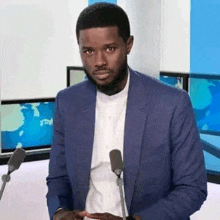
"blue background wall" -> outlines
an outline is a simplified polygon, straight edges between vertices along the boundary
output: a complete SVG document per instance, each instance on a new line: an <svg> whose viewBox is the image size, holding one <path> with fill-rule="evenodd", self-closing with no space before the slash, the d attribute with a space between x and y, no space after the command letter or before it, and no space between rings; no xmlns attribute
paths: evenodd
<svg viewBox="0 0 220 220"><path fill-rule="evenodd" d="M220 74L220 0L191 0L191 37L190 42L191 40L190 53L190 73L215 73Z"/></svg>

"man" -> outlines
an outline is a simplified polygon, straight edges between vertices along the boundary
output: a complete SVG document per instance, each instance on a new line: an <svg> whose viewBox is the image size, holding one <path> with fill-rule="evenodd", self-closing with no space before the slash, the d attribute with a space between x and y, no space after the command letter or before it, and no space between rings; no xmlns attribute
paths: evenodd
<svg viewBox="0 0 220 220"><path fill-rule="evenodd" d="M82 11L77 21L76 32L82 61L88 80L59 92L56 99L56 105L54 121L54 138L51 150L49 169L47 202L51 219L61 220L74 219L122 219L119 191L116 182L116 175L111 171L109 153L113 149L119 149L122 153L124 164L123 177L127 219L174 220L186 220L192 214L200 208L207 195L207 181L201 144L188 95L184 91L169 87L148 76L132 70L127 64L127 56L130 52L133 44L133 38L130 34L130 27L126 13L119 7L113 4L99 3L88 7Z"/></svg>

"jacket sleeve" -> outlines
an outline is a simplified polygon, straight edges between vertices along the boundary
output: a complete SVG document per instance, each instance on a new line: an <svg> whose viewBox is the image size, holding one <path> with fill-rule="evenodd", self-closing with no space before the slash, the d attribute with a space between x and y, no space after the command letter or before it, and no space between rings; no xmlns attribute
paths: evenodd
<svg viewBox="0 0 220 220"><path fill-rule="evenodd" d="M47 200L47 204L50 218L52 220L54 214L59 207L64 208L71 210L73 205L71 188L67 173L66 166L65 154L64 137L65 135L62 115L60 111L59 98L59 93L58 93L55 104L54 123L53 122L54 128L54 135L53 142L51 147L49 167L49 174L46 180L47 181L48 191L46 196Z"/></svg>
<svg viewBox="0 0 220 220"><path fill-rule="evenodd" d="M187 93L183 92L178 98L177 104L173 112L172 119L170 123L171 156L172 182L174 186L167 197L159 199L157 202L150 206L145 208L138 212L132 214L139 216L144 220L186 220L190 218L188 217L198 210L206 199L207 195L207 176L204 163L203 148L198 132L194 117L193 111L189 97Z"/></svg>

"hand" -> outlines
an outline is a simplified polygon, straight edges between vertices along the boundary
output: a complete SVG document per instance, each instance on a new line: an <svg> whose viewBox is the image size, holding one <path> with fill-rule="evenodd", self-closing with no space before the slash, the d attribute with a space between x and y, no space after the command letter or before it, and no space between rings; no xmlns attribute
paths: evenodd
<svg viewBox="0 0 220 220"><path fill-rule="evenodd" d="M124 218L117 216L113 215L109 213L92 213L94 214L87 213L87 217L91 219L95 219L106 220L121 220Z"/></svg>
<svg viewBox="0 0 220 220"><path fill-rule="evenodd" d="M87 214L87 212L86 211L78 210L72 211L68 211L64 209L59 210L56 214L55 214L53 219L56 220L76 220L83 219Z"/></svg>

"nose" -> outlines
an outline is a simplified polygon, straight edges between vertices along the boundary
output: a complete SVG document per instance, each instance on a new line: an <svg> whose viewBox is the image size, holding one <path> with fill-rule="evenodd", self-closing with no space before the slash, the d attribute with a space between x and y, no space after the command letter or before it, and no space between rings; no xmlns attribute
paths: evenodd
<svg viewBox="0 0 220 220"><path fill-rule="evenodd" d="M97 52L95 59L95 66L99 66L98 67L107 65L107 60L105 54L103 52L99 51L100 52Z"/></svg>

